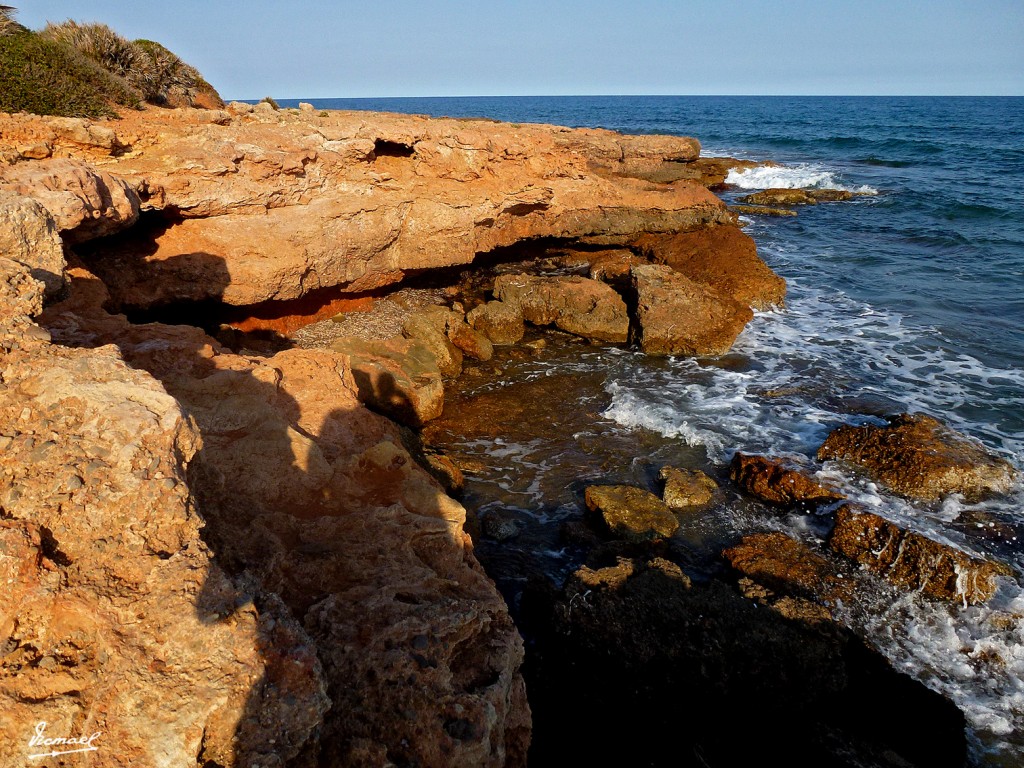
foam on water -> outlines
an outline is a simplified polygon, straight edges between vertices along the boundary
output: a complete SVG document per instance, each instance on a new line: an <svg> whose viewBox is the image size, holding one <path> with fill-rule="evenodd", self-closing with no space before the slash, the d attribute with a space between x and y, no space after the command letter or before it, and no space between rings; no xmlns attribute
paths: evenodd
<svg viewBox="0 0 1024 768"><path fill-rule="evenodd" d="M800 164L795 166L762 166L745 169L731 169L725 179L726 183L742 189L757 189L784 188L788 189L807 188L844 190L860 194L877 195L878 190L866 185L851 187L842 184L837 173L814 164Z"/></svg>

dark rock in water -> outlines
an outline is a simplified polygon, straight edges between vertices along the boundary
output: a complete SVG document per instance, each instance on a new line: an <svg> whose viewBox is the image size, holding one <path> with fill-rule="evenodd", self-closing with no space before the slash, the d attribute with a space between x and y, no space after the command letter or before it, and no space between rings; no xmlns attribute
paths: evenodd
<svg viewBox="0 0 1024 768"><path fill-rule="evenodd" d="M637 298L637 320L639 328L639 345L645 353L655 355L718 355L726 353L753 314L749 308L705 285L694 282L671 267L663 265L635 265L632 269L633 283Z"/></svg>
<svg viewBox="0 0 1024 768"><path fill-rule="evenodd" d="M935 541L920 534L906 530L872 513L859 510L851 505L844 505L836 512L836 524L829 541L831 549L877 573L901 589L917 591L929 597L967 604L977 604L989 599L997 589L996 576L1013 574L1007 566L970 555L950 545Z"/></svg>
<svg viewBox="0 0 1024 768"><path fill-rule="evenodd" d="M464 486L464 477L462 471L451 458L442 453L428 450L423 453L423 459L427 472L438 481L448 494L455 495L460 494Z"/></svg>
<svg viewBox="0 0 1024 768"><path fill-rule="evenodd" d="M678 528L678 522L666 504L656 496L644 490L630 486L589 486L585 492L585 499L588 509L599 514L612 534L628 541L645 541L670 537Z"/></svg>
<svg viewBox="0 0 1024 768"><path fill-rule="evenodd" d="M837 492L824 487L800 470L788 466L780 460L756 455L748 455L737 452L732 459L729 476L746 492L761 500L777 506L788 507L800 505L814 506L843 500L845 497Z"/></svg>
<svg viewBox="0 0 1024 768"><path fill-rule="evenodd" d="M953 430L932 417L921 414L901 414L890 419L887 426L842 426L830 434L817 453L818 460L843 460L863 467L874 477L899 494L925 500L936 500L945 494L961 493L970 501L992 493L1005 493L1011 488L1019 473L1008 462L989 453L976 442Z"/></svg>
<svg viewBox="0 0 1024 768"><path fill-rule="evenodd" d="M517 343L521 340L525 332L523 315L522 311L518 306L499 301L490 301L485 304L476 307L467 314L467 322L475 329L481 332L495 345L508 345Z"/></svg>
<svg viewBox="0 0 1024 768"><path fill-rule="evenodd" d="M613 343L625 343L628 337L629 323L625 301L605 283L578 276L540 277L524 274L500 275L495 282L494 294L500 300L519 307L525 320L539 326L554 325L564 331L592 340Z"/></svg>
<svg viewBox="0 0 1024 768"><path fill-rule="evenodd" d="M817 202L826 202L847 201L853 199L854 193L848 190L834 189L809 189L805 192Z"/></svg>
<svg viewBox="0 0 1024 768"><path fill-rule="evenodd" d="M713 494L718 487L714 480L700 470L688 470L665 466L659 471L659 476L665 483L662 499L671 509L682 509L707 504L712 500Z"/></svg>
<svg viewBox="0 0 1024 768"><path fill-rule="evenodd" d="M739 544L724 551L723 556L733 569L757 583L784 595L806 598L821 603L832 605L838 600L847 599L852 592L852 581L848 579L827 559L811 550L807 545L780 532L747 535Z"/></svg>
<svg viewBox="0 0 1024 768"><path fill-rule="evenodd" d="M674 564L662 558L637 558L599 569L582 568L569 578L562 594L531 593L526 600L530 618L540 636L527 672L535 726L530 765L555 765L570 750L575 764L684 767L757 765L875 767L962 768L965 758L964 718L956 707L926 687L901 674L849 632L828 621L791 619L746 599L722 582L694 582Z"/></svg>
<svg viewBox="0 0 1024 768"><path fill-rule="evenodd" d="M772 188L743 196L738 199L740 203L773 206L814 205L818 201L806 190L800 189Z"/></svg>
<svg viewBox="0 0 1024 768"><path fill-rule="evenodd" d="M738 204L727 206L732 213L751 215L760 215L778 217L793 217L797 216L797 212L789 209L752 205L743 205Z"/></svg>
<svg viewBox="0 0 1024 768"><path fill-rule="evenodd" d="M487 513L482 517L481 524L484 535L496 541L506 541L514 538L522 532L524 525L514 514L505 510L495 510Z"/></svg>
<svg viewBox="0 0 1024 768"><path fill-rule="evenodd" d="M736 227L723 225L702 228L694 231L669 235L659 234L644 234L632 244L642 255L656 262L667 265L694 281L709 286L717 291L755 309L764 309L784 303L786 282L771 270L758 255L754 241Z"/></svg>

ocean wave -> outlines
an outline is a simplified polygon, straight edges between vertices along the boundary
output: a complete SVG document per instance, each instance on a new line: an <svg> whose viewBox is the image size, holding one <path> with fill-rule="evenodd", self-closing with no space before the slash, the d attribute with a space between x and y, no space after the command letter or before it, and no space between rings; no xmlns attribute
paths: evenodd
<svg viewBox="0 0 1024 768"><path fill-rule="evenodd" d="M850 187L840 183L836 172L824 169L819 166L806 164L794 166L761 166L742 170L734 169L730 170L725 180L726 183L743 189L758 189L781 188L789 189L806 188L846 190L860 194L877 195L879 190L869 186Z"/></svg>

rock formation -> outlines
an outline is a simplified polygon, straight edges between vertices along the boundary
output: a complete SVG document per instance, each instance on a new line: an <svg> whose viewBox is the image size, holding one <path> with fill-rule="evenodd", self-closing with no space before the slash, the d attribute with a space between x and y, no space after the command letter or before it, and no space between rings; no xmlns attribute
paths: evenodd
<svg viewBox="0 0 1024 768"><path fill-rule="evenodd" d="M817 453L819 460L840 460L857 465L898 493L923 500L935 500L946 494L959 493L971 501L988 494L1007 492L1017 477L1017 473L1010 463L987 452L977 443L951 429L934 418L923 414L902 414L891 418L886 426L867 424L857 427L843 425L830 434Z"/></svg>
<svg viewBox="0 0 1024 768"><path fill-rule="evenodd" d="M733 457L730 467L730 476L743 490L761 500L777 506L786 507L799 505L812 506L836 502L846 498L841 494L823 486L804 472L777 459L738 452Z"/></svg>

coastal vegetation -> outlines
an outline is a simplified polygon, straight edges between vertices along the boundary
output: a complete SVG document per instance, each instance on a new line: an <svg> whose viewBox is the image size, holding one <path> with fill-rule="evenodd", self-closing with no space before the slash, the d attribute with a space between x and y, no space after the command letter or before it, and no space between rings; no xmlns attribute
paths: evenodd
<svg viewBox="0 0 1024 768"><path fill-rule="evenodd" d="M38 114L83 117L115 117L118 108L137 109L144 103L168 106L221 106L222 102L216 91L196 69L159 43L148 40L129 41L104 24L83 24L70 20L58 24L50 23L40 32L35 32L18 23L10 5L0 8L0 110L7 112L25 111Z"/></svg>

